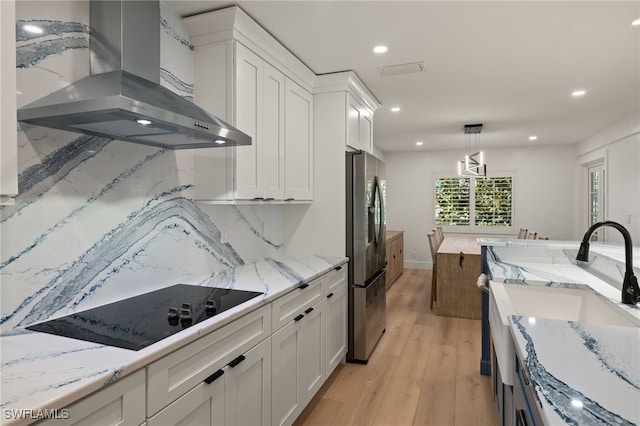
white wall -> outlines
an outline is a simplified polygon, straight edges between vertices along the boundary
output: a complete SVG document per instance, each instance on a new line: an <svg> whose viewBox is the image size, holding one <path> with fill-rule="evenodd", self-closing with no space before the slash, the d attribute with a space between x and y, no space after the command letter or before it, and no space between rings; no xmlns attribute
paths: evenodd
<svg viewBox="0 0 640 426"><path fill-rule="evenodd" d="M640 245L640 117L635 114L621 120L602 130L577 145L578 180L580 188L587 188L587 165L601 159L605 160L605 181L606 203L605 219L619 222L628 229L636 246ZM578 204L581 211L587 211L587 201L586 190L580 190ZM621 242L623 237L616 231L606 233L607 242ZM587 215L580 215L579 228L583 233L587 226Z"/></svg>
<svg viewBox="0 0 640 426"><path fill-rule="evenodd" d="M551 146L536 146L507 149L485 149L485 156L489 172L516 171L515 209L516 217L515 229L522 227L548 236L553 239L577 239L577 229L574 225L578 197L576 193L576 157L574 145ZM435 226L433 218L433 186L434 174L450 172L455 175L457 162L464 153L460 150L409 152L385 152L387 183L387 230L404 230L405 252L405 266L409 268L431 268L431 256L426 235Z"/></svg>

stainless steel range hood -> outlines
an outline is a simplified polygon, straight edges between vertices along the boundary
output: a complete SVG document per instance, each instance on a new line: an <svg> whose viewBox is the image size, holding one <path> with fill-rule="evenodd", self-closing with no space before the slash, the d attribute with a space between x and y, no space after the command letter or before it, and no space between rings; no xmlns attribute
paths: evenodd
<svg viewBox="0 0 640 426"><path fill-rule="evenodd" d="M160 10L158 1L102 1L92 0L90 4L90 21L92 33L90 40L91 62L91 75L46 96L18 110L18 120L43 126L85 133L138 143L175 149L251 145L251 137L178 95L160 85Z"/></svg>

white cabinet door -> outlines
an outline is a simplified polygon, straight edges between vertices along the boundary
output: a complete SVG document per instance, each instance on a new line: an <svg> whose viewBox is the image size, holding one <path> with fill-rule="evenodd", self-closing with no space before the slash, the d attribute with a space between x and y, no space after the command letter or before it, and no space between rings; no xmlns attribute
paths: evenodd
<svg viewBox="0 0 640 426"><path fill-rule="evenodd" d="M292 320L272 335L272 343L273 364L272 371L272 425L289 425L293 422L322 385L326 376L324 366L325 361L324 350L324 319L326 302L324 299L319 302L303 310Z"/></svg>
<svg viewBox="0 0 640 426"><path fill-rule="evenodd" d="M169 426L246 425L270 425L271 407L271 352L271 339L267 338L244 354L236 358L223 368L218 370L193 389L147 420L148 426Z"/></svg>
<svg viewBox="0 0 640 426"><path fill-rule="evenodd" d="M225 415L225 400L224 395L225 389L224 370L218 370L224 374L210 383L203 382L161 411L147 420L147 426L187 426L224 425Z"/></svg>
<svg viewBox="0 0 640 426"><path fill-rule="evenodd" d="M0 44L3 53L0 57L0 95L2 99L0 106L0 204L12 203L12 198L18 193L17 148L17 138L16 125L17 121L16 110L16 75L15 20L15 2L11 0L7 1L2 0L0 4L0 21L2 30L0 34Z"/></svg>
<svg viewBox="0 0 640 426"><path fill-rule="evenodd" d="M284 196L284 165L285 157L284 134L285 106L284 102L285 84L285 75L264 61L263 86L263 97L262 130L258 143L258 171L260 196L266 200L273 199L283 200Z"/></svg>
<svg viewBox="0 0 640 426"><path fill-rule="evenodd" d="M342 279L340 283L329 291L327 295L327 305L325 319L326 375L330 375L344 357L347 351L347 286L346 279ZM339 275L344 277L344 274Z"/></svg>
<svg viewBox="0 0 640 426"><path fill-rule="evenodd" d="M299 373L302 356L300 352L301 347L300 338L300 332L301 328L299 324L303 317L297 321L293 320L272 335L272 425L285 425L292 424L302 410L303 404L301 400L302 393L299 388Z"/></svg>
<svg viewBox="0 0 640 426"><path fill-rule="evenodd" d="M365 151L369 152L373 152L373 115L367 110L363 108L360 112L360 144Z"/></svg>
<svg viewBox="0 0 640 426"><path fill-rule="evenodd" d="M247 199L282 200L284 196L284 177L285 135L284 131L285 117L285 78L283 73L279 71L240 43L235 43L236 55L236 82L236 127L252 136L252 146L235 146L235 186L234 199Z"/></svg>
<svg viewBox="0 0 640 426"><path fill-rule="evenodd" d="M62 410L56 412L58 418L46 420L38 424L47 426L62 425L85 426L104 425L138 425L143 423L145 419L145 373L142 369L94 393Z"/></svg>
<svg viewBox="0 0 640 426"><path fill-rule="evenodd" d="M305 310L305 317L301 322L301 336L300 341L302 358L300 364L301 367L300 374L301 385L303 394L302 400L303 406L307 404L313 396L320 388L324 381L324 334L323 321L325 313L326 301L323 300L312 307Z"/></svg>
<svg viewBox="0 0 640 426"><path fill-rule="evenodd" d="M241 146L235 147L235 198L242 199L253 199L261 196L258 189L259 182L258 175L258 146L261 142L260 135L262 130L263 94L263 60L241 44L235 43L235 59L236 127L252 137L252 144L248 146Z"/></svg>
<svg viewBox="0 0 640 426"><path fill-rule="evenodd" d="M373 132L373 113L367 108L362 105L354 96L347 92L346 97L346 109L347 113L346 122L346 145L352 148L368 152L372 152L373 148L373 142L372 138Z"/></svg>
<svg viewBox="0 0 640 426"><path fill-rule="evenodd" d="M360 142L360 112L361 108L359 103L355 100L351 94L347 93L346 96L346 110L347 114L346 121L346 145L355 149L362 149Z"/></svg>
<svg viewBox="0 0 640 426"><path fill-rule="evenodd" d="M285 82L285 168L284 172L285 180L285 200L312 200L313 196L313 95L288 78Z"/></svg>
<svg viewBox="0 0 640 426"><path fill-rule="evenodd" d="M269 337L243 355L243 359L234 366L232 361L225 369L225 426L233 426L271 425L271 366L272 362L271 355L271 338Z"/></svg>

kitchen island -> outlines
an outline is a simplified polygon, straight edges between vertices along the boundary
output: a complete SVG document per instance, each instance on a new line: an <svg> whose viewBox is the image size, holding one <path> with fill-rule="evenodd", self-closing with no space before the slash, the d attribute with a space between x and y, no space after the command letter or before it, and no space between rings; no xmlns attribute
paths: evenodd
<svg viewBox="0 0 640 426"><path fill-rule="evenodd" d="M26 424L44 417L58 416L62 419L69 414L61 409L128 376L140 371L153 362L257 310L334 269L339 268L347 262L347 258L314 256L302 257L280 255L244 265L219 274L212 286L262 292L261 296L257 297L138 351L130 350L25 330L22 326L9 331L3 330L3 336L0 340L2 358L1 387L2 424Z"/></svg>
<svg viewBox="0 0 640 426"><path fill-rule="evenodd" d="M621 246L592 244L590 260L587 265L578 265L575 260L579 242L492 239L479 239L483 248L484 271L491 275L489 315L494 349L492 359L496 404L500 424L508 425L524 421L529 423L553 425L562 424L598 425L603 424L640 424L640 319L640 307L621 304L620 288L624 271L624 251ZM529 286L537 288L529 293L547 294L546 305L551 305L561 297L556 291L592 293L602 300L598 306L611 306L623 319L621 325L604 324L590 318L570 320L574 307L560 303L556 313L548 306L544 307L552 314L538 315L497 315L496 304L510 304L499 298L502 287ZM634 248L634 271L637 276L640 271L640 248ZM529 301L530 306L536 303L533 297ZM509 332L501 334L504 325ZM545 299L540 296L540 303L544 305ZM483 341L489 338L483 334Z"/></svg>

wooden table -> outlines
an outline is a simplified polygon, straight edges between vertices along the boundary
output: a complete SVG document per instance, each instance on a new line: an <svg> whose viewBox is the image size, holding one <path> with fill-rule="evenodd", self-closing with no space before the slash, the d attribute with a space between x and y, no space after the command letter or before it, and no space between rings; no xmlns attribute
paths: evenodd
<svg viewBox="0 0 640 426"><path fill-rule="evenodd" d="M481 248L476 241L476 237L452 235L446 235L437 252L437 290L436 311L437 315L473 319L481 319L481 292L476 283L481 271Z"/></svg>

